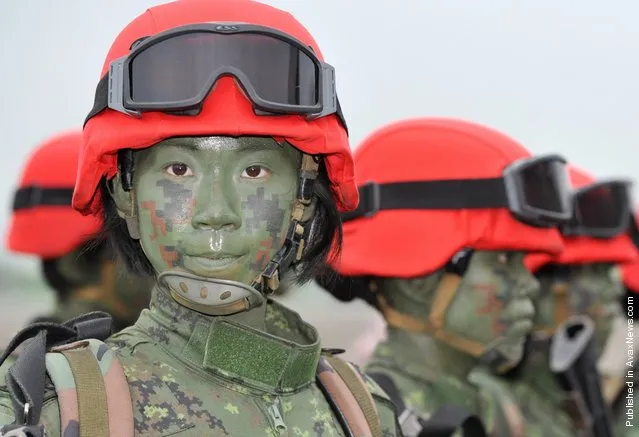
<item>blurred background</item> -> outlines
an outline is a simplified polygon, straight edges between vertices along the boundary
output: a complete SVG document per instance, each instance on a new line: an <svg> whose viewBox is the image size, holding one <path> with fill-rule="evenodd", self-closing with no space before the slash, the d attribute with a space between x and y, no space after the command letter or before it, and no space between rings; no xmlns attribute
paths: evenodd
<svg viewBox="0 0 639 437"><path fill-rule="evenodd" d="M639 28L636 24L639 6L635 0L562 2L551 0L495 0L480 2L473 0L373 0L261 0L289 11L308 27L317 40L327 61L336 67L339 94L354 148L373 129L391 121L414 116L453 116L486 124L519 140L534 153L557 152L599 177L618 176L634 178L639 157L639 80ZM91 107L103 60L115 36L128 22L148 7L165 1L137 0L25 0L18 2L0 1L0 87L0 233L6 230L14 188L25 160L36 143L61 130L80 126ZM383 321L363 303L339 304L312 284L282 298L319 328L326 346L349 348L348 357L360 362L383 332ZM37 260L11 255L1 248L0 259L0 346L27 320L53 305L53 296L41 281Z"/></svg>

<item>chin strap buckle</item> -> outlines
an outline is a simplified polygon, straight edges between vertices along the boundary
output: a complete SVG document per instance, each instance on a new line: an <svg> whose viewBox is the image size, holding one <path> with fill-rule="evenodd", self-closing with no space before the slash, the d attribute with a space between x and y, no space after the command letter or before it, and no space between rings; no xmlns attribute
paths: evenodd
<svg viewBox="0 0 639 437"><path fill-rule="evenodd" d="M305 244L304 238L305 228L302 222L305 208L311 205L314 191L314 184L318 174L319 164L319 159L305 153L303 156L296 200L291 213L291 219L283 245L276 253L264 269L256 278L251 285L259 291L267 295L274 293L280 286L280 272L287 269L293 264L301 260Z"/></svg>

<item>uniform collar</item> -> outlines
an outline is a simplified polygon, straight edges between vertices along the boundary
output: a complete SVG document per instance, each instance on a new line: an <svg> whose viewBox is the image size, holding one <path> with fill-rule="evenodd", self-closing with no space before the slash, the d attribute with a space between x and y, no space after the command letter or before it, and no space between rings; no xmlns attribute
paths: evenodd
<svg viewBox="0 0 639 437"><path fill-rule="evenodd" d="M233 316L207 316L182 306L172 299L167 289L156 287L153 294L149 311L144 311L136 325L147 333L155 342L177 358L207 373L272 393L292 392L314 381L321 350L318 333L312 326L304 322L298 314L273 301L268 301L265 308L255 308L256 315L265 319L264 330L246 325Z"/></svg>

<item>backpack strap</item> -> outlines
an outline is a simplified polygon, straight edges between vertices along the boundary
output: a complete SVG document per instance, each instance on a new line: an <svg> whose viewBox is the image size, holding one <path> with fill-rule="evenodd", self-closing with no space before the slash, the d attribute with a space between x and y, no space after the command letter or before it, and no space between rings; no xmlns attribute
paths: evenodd
<svg viewBox="0 0 639 437"><path fill-rule="evenodd" d="M405 437L451 437L460 428L464 437L488 437L482 422L476 415L471 414L463 408L453 405L444 405L427 420L423 420L413 411L405 405L400 392L393 380L388 375L381 373L369 373L368 375L383 389L397 408L399 422Z"/></svg>
<svg viewBox="0 0 639 437"><path fill-rule="evenodd" d="M365 382L357 371L353 368L351 364L330 354L325 354L320 357L317 373L318 384L324 393L327 399L332 406L349 437L382 437L382 428L380 418L374 401Z"/></svg>
<svg viewBox="0 0 639 437"><path fill-rule="evenodd" d="M24 349L6 375L6 384L11 395L14 408L15 425L31 425L36 426L39 422L44 397L46 378L45 354L48 348L65 344L87 338L107 338L112 332L112 320L109 314L102 312L93 312L76 317L62 324L47 322L41 322L32 324L22 330L13 338L0 358L0 366L18 346L26 342Z"/></svg>
<svg viewBox="0 0 639 437"><path fill-rule="evenodd" d="M101 341L92 339L53 348L46 356L47 371L55 387L60 407L61 428L64 435L69 430L75 430L69 433L81 437L133 437L134 431L132 404L128 384L122 367L114 351Z"/></svg>

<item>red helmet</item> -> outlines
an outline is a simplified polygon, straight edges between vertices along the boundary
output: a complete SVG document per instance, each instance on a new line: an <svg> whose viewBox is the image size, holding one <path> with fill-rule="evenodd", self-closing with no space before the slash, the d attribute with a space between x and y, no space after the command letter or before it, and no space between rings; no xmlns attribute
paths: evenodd
<svg viewBox="0 0 639 437"><path fill-rule="evenodd" d="M23 171L15 199L7 240L7 247L11 251L34 255L44 258L60 257L74 250L100 229L100 220L95 217L84 217L71 207L71 196L76 176L79 151L82 144L82 132L74 131L52 137L39 146L31 155Z"/></svg>
<svg viewBox="0 0 639 437"><path fill-rule="evenodd" d="M349 210L357 206L358 194L354 181L352 160L346 131L334 114L310 121L299 115L256 116L251 105L233 78L222 76L205 100L201 112L196 116L180 116L157 112L145 112L140 118L107 109L89 119L84 127L84 144L80 156L78 175L72 205L85 214L98 213L101 203L97 187L102 177L112 178L116 172L117 152L122 149L141 149L168 138L177 136L220 135L239 136L243 135L266 136L285 139L300 150L309 154L325 155L325 162L336 204L343 210ZM140 39L183 25L211 22L239 22L271 27L294 37L310 47L318 58L322 57L319 47L306 29L290 14L270 6L249 0L180 0L151 8L131 22L116 38L105 60L102 76L106 74L112 61L129 53L133 44Z"/></svg>
<svg viewBox="0 0 639 437"><path fill-rule="evenodd" d="M631 262L637 258L637 251L627 233L623 233L611 238L596 238L585 236L563 236L565 250L557 256L552 256L541 254L532 254L527 256L525 262L528 268L534 272L549 263L562 264L616 263L621 264ZM569 172L572 184L574 189L582 188L594 183L595 178L586 172L573 166L569 166Z"/></svg>
<svg viewBox="0 0 639 437"><path fill-rule="evenodd" d="M631 263L627 263L622 266L623 280L625 286L631 291L635 293L639 293L639 259L637 259ZM634 224L635 229L639 229L639 210L635 212L633 219L635 220ZM639 241L635 242L636 245ZM639 235L635 236L639 238Z"/></svg>
<svg viewBox="0 0 639 437"><path fill-rule="evenodd" d="M507 208L490 207L478 209L446 209L428 210L404 209L382 210L371 217L345 222L344 227L344 240L341 259L332 267L341 274L350 276L367 275L391 277L414 277L432 272L442 267L457 252L466 247L481 250L514 250L534 252L557 253L562 250L561 237L556 229L535 227L525 224L513 217ZM531 158L530 153L515 141L500 133L482 126L460 120L420 118L391 124L371 134L355 152L356 180L359 187L368 182L385 183L434 180L499 178L510 164L522 158Z"/></svg>

